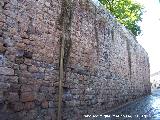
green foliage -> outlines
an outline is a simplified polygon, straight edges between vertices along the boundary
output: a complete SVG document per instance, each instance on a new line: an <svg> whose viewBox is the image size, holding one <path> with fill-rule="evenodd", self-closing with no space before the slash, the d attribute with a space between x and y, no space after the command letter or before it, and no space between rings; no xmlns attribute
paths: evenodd
<svg viewBox="0 0 160 120"><path fill-rule="evenodd" d="M99 0L101 4L105 6L105 8L109 10L117 19L120 23L121 23L127 28L132 31L132 33L136 36L138 36L141 32L140 25L139 27L138 22L142 20L141 15L142 17L143 12L143 8L140 4L136 3L135 3L131 0Z"/></svg>

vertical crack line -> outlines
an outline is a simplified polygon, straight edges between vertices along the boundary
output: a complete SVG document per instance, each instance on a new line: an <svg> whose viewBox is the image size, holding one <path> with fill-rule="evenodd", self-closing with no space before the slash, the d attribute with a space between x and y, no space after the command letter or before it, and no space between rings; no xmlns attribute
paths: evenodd
<svg viewBox="0 0 160 120"><path fill-rule="evenodd" d="M98 36L97 23L97 19L96 21L97 15L97 7L95 5L95 14L94 27L95 33L95 37L97 44L97 49L96 47L97 53L97 60L98 62L99 54L99 41Z"/></svg>
<svg viewBox="0 0 160 120"><path fill-rule="evenodd" d="M114 26L111 31L112 42L113 41L114 43Z"/></svg>
<svg viewBox="0 0 160 120"><path fill-rule="evenodd" d="M64 60L63 62L64 56L64 38L63 40L64 36L64 34L61 40L60 56L60 64L59 79L59 89L58 104L58 113L57 120L61 120L61 113L62 99L62 92L63 94L62 86L62 82L64 79L64 65L63 67Z"/></svg>
<svg viewBox="0 0 160 120"><path fill-rule="evenodd" d="M65 69L67 68L67 64L69 57L71 45L71 30L72 14L73 14L72 11L73 11L72 8L73 4L72 6L72 1L70 0L63 0L62 3L60 18L58 19L59 25L60 30L62 30L62 33L60 39L60 51L59 68L59 84L58 101L58 113L57 120L61 120L62 118L62 113L61 115L62 109L62 103L63 87L64 77Z"/></svg>
<svg viewBox="0 0 160 120"><path fill-rule="evenodd" d="M129 78L131 81L131 74L132 76L131 69L131 55L129 43L129 42L128 38L126 41L127 45L128 58L128 62L129 70Z"/></svg>

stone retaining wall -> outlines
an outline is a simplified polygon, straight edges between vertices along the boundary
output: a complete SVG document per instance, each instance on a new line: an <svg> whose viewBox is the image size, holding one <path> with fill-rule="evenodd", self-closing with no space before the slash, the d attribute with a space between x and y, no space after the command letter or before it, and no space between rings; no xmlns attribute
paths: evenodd
<svg viewBox="0 0 160 120"><path fill-rule="evenodd" d="M150 88L149 75L150 77L148 55L135 39L133 35L125 29L122 25L117 22L113 16L102 7L97 7L89 0L78 0L74 1L68 0L1 0L0 3L0 118L6 120L55 120L57 116L58 94L59 69L60 49L63 38L65 43L64 50L64 74L62 103L62 111L63 119L72 120L76 120L85 119L83 115L86 114L99 114L107 111L114 107L139 97L150 93Z"/></svg>

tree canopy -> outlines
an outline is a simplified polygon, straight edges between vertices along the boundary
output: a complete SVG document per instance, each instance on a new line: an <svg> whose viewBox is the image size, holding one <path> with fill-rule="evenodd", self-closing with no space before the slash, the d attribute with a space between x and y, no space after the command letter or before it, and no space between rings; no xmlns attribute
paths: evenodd
<svg viewBox="0 0 160 120"><path fill-rule="evenodd" d="M99 0L101 4L105 6L105 8L109 10L117 19L120 23L124 25L127 29L131 30L132 33L136 36L138 36L141 32L140 25L139 27L138 22L142 20L142 17L141 17L143 13L143 6L138 3L136 3L131 0Z"/></svg>

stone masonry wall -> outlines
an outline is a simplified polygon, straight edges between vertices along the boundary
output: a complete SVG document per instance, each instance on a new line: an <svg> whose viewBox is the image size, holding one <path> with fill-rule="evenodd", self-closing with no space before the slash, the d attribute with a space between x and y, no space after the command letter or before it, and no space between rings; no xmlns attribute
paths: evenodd
<svg viewBox="0 0 160 120"><path fill-rule="evenodd" d="M64 39L64 72L62 106L62 116L64 120L78 120L85 119L83 115L86 114L101 114L115 107L132 100L150 93L150 84L149 80L150 76L148 55L144 49L138 44L133 35L120 24L115 19L111 14L102 7L97 7L89 0L13 0L1 0L0 3L0 118L3 120L55 120L57 116L58 99L59 71L60 47L62 47L62 39Z"/></svg>
<svg viewBox="0 0 160 120"><path fill-rule="evenodd" d="M57 29L56 22L58 18L61 11L61 1L33 0L1 0L0 3L0 61L0 82L9 84L8 90L1 91L1 97L4 99L1 101L0 112L1 110L0 117L3 120L5 119L10 120L48 120L52 120L56 119L56 111L58 89L56 85L59 79L58 77L59 71L59 42L61 31Z"/></svg>

